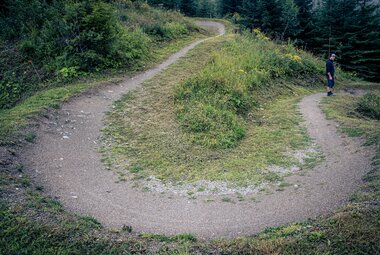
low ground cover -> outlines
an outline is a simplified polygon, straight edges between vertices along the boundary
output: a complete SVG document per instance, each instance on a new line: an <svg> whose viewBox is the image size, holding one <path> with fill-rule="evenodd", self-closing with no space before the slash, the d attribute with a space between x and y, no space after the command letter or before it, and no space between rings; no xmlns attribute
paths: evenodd
<svg viewBox="0 0 380 255"><path fill-rule="evenodd" d="M302 124L302 119L297 110L297 102L304 95L314 90L319 81L319 76L322 71L321 62L289 45L278 46L271 42L257 30L256 35L234 36L206 43L181 60L176 65L145 84L143 88L129 94L115 104L115 110L109 114L107 120L108 124L104 130L104 143L103 150L105 163L120 174L120 180L143 179L148 181L153 178L171 184L195 183L203 180L227 182L232 185L244 186L255 185L265 182L278 181L293 168L301 169L313 164L318 157L315 150L309 150L312 144ZM303 81L317 83L297 87L294 77L303 77ZM292 154L302 150L307 160L298 161ZM275 166L281 166L280 171L273 170ZM281 81L276 77L285 77Z"/></svg>
<svg viewBox="0 0 380 255"><path fill-rule="evenodd" d="M276 228L270 228L258 235L230 240L207 241L197 240L194 236L186 234L172 237L150 234L135 235L131 226L126 226L121 230L106 230L92 217L79 217L71 213L65 212L60 203L41 194L43 188L31 182L23 172L23 166L17 163L17 152L14 147L6 149L7 156L3 157L3 147L0 151L0 194L1 198L0 209L0 254L195 254L376 254L380 250L379 217L379 154L374 158L372 171L363 178L364 184L353 196L350 204L328 216L305 222L292 224ZM378 122L361 114L357 110L358 102L363 99L346 96L339 96L334 98L327 98L324 103L328 116L340 122L347 133L365 136L368 145L379 146ZM277 109L289 104L285 111L291 115L289 120L285 117L280 121L285 123L284 127L298 123L299 116L294 109L297 98L294 94L309 93L304 89L284 83L279 97L265 91L261 95L261 99L272 98L281 98L278 105L264 104L265 100L259 102L264 110L256 109L256 118L261 120L257 126L276 123L276 119L266 122L264 116L279 116ZM59 103L61 96L56 96L52 93L47 101L55 105ZM119 102L120 109L116 109L115 114L123 110L123 102ZM34 106L26 104L23 109L31 108ZM244 142L244 137L235 148ZM172 119L177 118L173 110ZM33 102L45 101L41 98ZM43 103L39 108L47 107ZM125 98L125 103L132 99ZM304 146L303 139L301 141L300 145ZM176 125L180 130L180 123ZM306 81L297 81L302 84ZM154 89L155 94L160 92ZM27 136L32 140L33 136ZM283 93L286 87L287 92Z"/></svg>

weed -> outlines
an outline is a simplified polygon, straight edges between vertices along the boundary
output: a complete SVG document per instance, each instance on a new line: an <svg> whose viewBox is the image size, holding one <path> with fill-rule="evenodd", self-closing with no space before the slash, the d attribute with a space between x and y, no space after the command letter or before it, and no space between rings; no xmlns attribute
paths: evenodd
<svg viewBox="0 0 380 255"><path fill-rule="evenodd" d="M124 231L128 233L131 233L133 230L132 226L126 225L125 224L122 228L122 231Z"/></svg>
<svg viewBox="0 0 380 255"><path fill-rule="evenodd" d="M36 135L35 133L31 132L27 132L25 135L25 140L28 142L33 143L35 141Z"/></svg>
<svg viewBox="0 0 380 255"><path fill-rule="evenodd" d="M173 236L159 235L160 234L143 233L145 234L141 234L142 239L143 238L150 239L155 239L161 242L196 242L197 240L195 236L191 234L181 234Z"/></svg>
<svg viewBox="0 0 380 255"><path fill-rule="evenodd" d="M91 229L91 228L95 229L99 229L102 228L102 225L94 218L90 216L84 216L79 219L79 221L83 228L87 229Z"/></svg>
<svg viewBox="0 0 380 255"><path fill-rule="evenodd" d="M15 166L17 171L21 173L21 171L22 173L24 169L24 165L18 162L16 162Z"/></svg>
<svg viewBox="0 0 380 255"><path fill-rule="evenodd" d="M285 190L285 188L290 186L292 185L286 182L281 182L281 183L277 185L277 187L276 191L281 191Z"/></svg>
<svg viewBox="0 0 380 255"><path fill-rule="evenodd" d="M130 170L130 172L135 174L140 172L144 169L139 165L134 165Z"/></svg>
<svg viewBox="0 0 380 255"><path fill-rule="evenodd" d="M234 202L231 198L227 197L224 197L220 200L223 202L230 203L234 203Z"/></svg>
<svg viewBox="0 0 380 255"><path fill-rule="evenodd" d="M197 190L197 192L203 192L207 189L204 187L199 187Z"/></svg>
<svg viewBox="0 0 380 255"><path fill-rule="evenodd" d="M346 133L349 137L359 137L363 135L364 133L363 131L357 128L345 127L343 127L341 128L342 132Z"/></svg>
<svg viewBox="0 0 380 255"><path fill-rule="evenodd" d="M20 184L24 187L29 187L31 184L30 179L27 177L24 176L20 178Z"/></svg>

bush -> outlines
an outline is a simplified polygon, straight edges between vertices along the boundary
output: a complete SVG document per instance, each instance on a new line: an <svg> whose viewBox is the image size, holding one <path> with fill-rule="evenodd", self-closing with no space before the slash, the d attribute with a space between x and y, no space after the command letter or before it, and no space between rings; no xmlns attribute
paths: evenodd
<svg viewBox="0 0 380 255"><path fill-rule="evenodd" d="M20 84L15 82L4 80L0 80L0 109L7 108L8 108L14 105L14 103L20 100L22 92L22 88Z"/></svg>
<svg viewBox="0 0 380 255"><path fill-rule="evenodd" d="M380 120L380 96L374 93L369 93L360 98L360 99L357 105L356 110L363 115L373 119Z"/></svg>
<svg viewBox="0 0 380 255"><path fill-rule="evenodd" d="M180 23L173 22L169 22L162 25L163 24L154 24L156 25L150 27L146 27L146 32L149 34L167 39L172 39L183 36L189 33L189 31L185 25Z"/></svg>
<svg viewBox="0 0 380 255"><path fill-rule="evenodd" d="M17 46L11 43L0 42L0 109L5 108L10 108L23 98L23 94L28 91L36 89L35 83L46 77L46 73L43 72L40 67L36 65L23 54L17 47Z"/></svg>
<svg viewBox="0 0 380 255"><path fill-rule="evenodd" d="M96 72L107 69L127 69L134 70L143 66L152 56L153 40L172 40L194 31L194 26L178 13L174 12L153 9L143 2L134 2L121 0L111 4L98 0L73 1L7 0L5 4L6 12L0 13L0 26L4 29L0 30L0 77L2 90L0 108L9 108L25 97L48 86L55 86L92 72ZM144 32L146 26L158 26L162 33L162 37L152 36ZM126 22L120 22L124 16Z"/></svg>
<svg viewBox="0 0 380 255"><path fill-rule="evenodd" d="M118 4L119 8L119 14L120 18L124 23L127 27L131 27L138 26L146 33L154 37L154 39L161 41L169 41L176 38L181 37L195 31L198 31L198 29L194 24L190 22L179 13L178 12L170 11L159 9L152 8L146 5L141 6L137 1L132 4L133 8L120 8L120 4Z"/></svg>
<svg viewBox="0 0 380 255"><path fill-rule="evenodd" d="M148 44L149 40L142 33L133 31L128 31L119 24L114 8L108 4L96 1L83 1L85 2L66 3L64 6L60 17L52 17L44 23L41 29L32 33L30 37L22 42L21 47L25 53L37 60L44 62L47 69L56 72L65 68L71 69L74 68L84 72L95 71L106 68L119 68L124 65L131 66L135 59L145 58L148 53Z"/></svg>

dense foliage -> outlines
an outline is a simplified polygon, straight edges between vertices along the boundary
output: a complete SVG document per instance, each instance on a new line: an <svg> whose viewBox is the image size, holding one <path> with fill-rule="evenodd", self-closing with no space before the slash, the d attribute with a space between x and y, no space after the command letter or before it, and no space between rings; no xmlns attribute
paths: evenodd
<svg viewBox="0 0 380 255"><path fill-rule="evenodd" d="M152 50L158 43L168 41L186 35L195 30L195 26L182 17L179 13L153 9L143 2L138 1L132 2L127 0L109 1L92 0L76 1L69 0L65 1L21 0L13 1L7 0L0 8L0 24L2 28L0 32L0 108L8 108L12 106L25 96L48 86L55 86L79 76L108 69L138 69L153 58Z"/></svg>
<svg viewBox="0 0 380 255"><path fill-rule="evenodd" d="M170 1L150 0L154 4L161 4L165 7L178 9L189 15L231 17L233 21L249 29L258 28L274 39L283 40L291 39L296 41L297 45L305 48L325 58L330 53L335 51L338 55L338 61L345 70L357 72L358 76L371 80L379 81L380 77L380 14L379 1L375 0L257 0L192 0L194 9L190 13L183 3L189 2L185 0Z"/></svg>

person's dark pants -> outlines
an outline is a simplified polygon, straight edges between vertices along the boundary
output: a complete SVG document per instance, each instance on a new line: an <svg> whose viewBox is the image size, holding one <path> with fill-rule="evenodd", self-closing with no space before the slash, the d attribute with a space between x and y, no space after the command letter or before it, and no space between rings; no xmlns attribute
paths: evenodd
<svg viewBox="0 0 380 255"><path fill-rule="evenodd" d="M328 78L327 85L331 90L334 86L335 84L335 83L334 79L330 80Z"/></svg>

